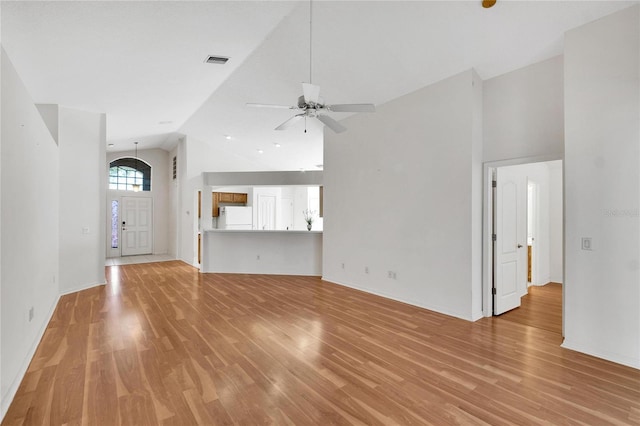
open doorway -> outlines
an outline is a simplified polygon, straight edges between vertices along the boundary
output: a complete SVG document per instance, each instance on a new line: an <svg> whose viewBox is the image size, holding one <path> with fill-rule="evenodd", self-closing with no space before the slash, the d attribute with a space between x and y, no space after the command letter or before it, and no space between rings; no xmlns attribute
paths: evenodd
<svg viewBox="0 0 640 426"><path fill-rule="evenodd" d="M499 315L503 318L515 319L538 328L561 330L562 324L563 229L562 160L511 164L485 165L486 176L491 180L485 195L487 219L485 225L489 241L485 246L485 273L487 296L485 314ZM559 324L549 324L555 321Z"/></svg>

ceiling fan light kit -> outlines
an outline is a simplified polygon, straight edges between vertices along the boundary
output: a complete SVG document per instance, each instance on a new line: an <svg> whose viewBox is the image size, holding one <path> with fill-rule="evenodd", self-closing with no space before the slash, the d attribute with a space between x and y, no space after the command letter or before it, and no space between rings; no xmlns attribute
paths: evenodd
<svg viewBox="0 0 640 426"><path fill-rule="evenodd" d="M296 106L276 105L270 104L248 103L245 105L253 107L278 108L296 110L301 111L274 129L277 130L287 130L297 123L302 118L315 118L336 133L344 132L346 128L333 118L325 114L327 112L347 112L351 113L368 112L375 112L375 106L372 104L344 104L326 105L320 97L320 87L311 83L312 65L312 60L311 56L312 48L312 4L310 0L309 17L309 83L302 83L303 95L299 96Z"/></svg>

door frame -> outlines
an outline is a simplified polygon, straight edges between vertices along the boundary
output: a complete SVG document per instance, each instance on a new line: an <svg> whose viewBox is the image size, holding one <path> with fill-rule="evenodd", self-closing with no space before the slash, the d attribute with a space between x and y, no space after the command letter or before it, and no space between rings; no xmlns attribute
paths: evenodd
<svg viewBox="0 0 640 426"><path fill-rule="evenodd" d="M538 242L538 232L540 221L539 219L540 215L539 188L540 189L539 183L529 178L527 180L527 192L529 189L529 185L531 185L532 191L532 203L531 208L527 207L527 221L532 223L531 266L531 281L527 283L527 294L529 286L538 285L539 272L538 261L539 261L537 240ZM531 217L529 217L529 212L531 212Z"/></svg>
<svg viewBox="0 0 640 426"><path fill-rule="evenodd" d="M493 242L491 236L493 232L493 200L494 202L492 183L495 169L501 167L559 160L563 160L563 175L564 173L564 154L547 155L517 158L487 162L483 163L483 215L482 226L483 230L482 245L482 298L483 316L488 317L493 316L493 298L492 294L493 276L494 271L493 264ZM564 336L565 319L566 293L566 287L564 283L565 256L563 251L563 288L562 327ZM565 227L563 226L563 248L565 243ZM563 225L565 218L565 211L563 207ZM563 205L564 203L565 192L563 189Z"/></svg>

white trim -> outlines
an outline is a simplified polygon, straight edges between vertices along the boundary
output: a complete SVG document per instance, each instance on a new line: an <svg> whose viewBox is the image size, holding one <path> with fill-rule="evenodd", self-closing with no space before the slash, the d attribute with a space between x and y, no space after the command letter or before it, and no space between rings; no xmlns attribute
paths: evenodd
<svg viewBox="0 0 640 426"><path fill-rule="evenodd" d="M365 288L349 283L347 283L332 279L322 275L321 279L330 283L361 291L365 293L371 294L391 300L403 303L445 315L472 322L480 318L480 317L474 319L473 316L466 315L460 312L457 312L441 306L435 305L428 305L420 303L411 299L407 299L395 297L382 292L373 291L369 288Z"/></svg>
<svg viewBox="0 0 640 426"><path fill-rule="evenodd" d="M578 342L573 340L565 339L561 346L566 349L572 350L606 360L634 368L640 369L640 359L636 359L613 352L600 350L593 346L592 342Z"/></svg>
<svg viewBox="0 0 640 426"><path fill-rule="evenodd" d="M107 284L106 281L105 282L101 282L80 286L73 289L67 290L64 292L60 293L60 297L63 296L82 291L90 289L96 287L102 286Z"/></svg>

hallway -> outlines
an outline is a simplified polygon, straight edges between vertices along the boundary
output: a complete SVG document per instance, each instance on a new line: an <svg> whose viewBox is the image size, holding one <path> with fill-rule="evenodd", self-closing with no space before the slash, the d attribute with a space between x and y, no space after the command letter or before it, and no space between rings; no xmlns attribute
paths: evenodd
<svg viewBox="0 0 640 426"><path fill-rule="evenodd" d="M503 314L498 317L499 319L521 324L557 333L562 336L562 284L556 283L549 283L543 286L532 286L528 288L528 294L521 298L521 306Z"/></svg>

